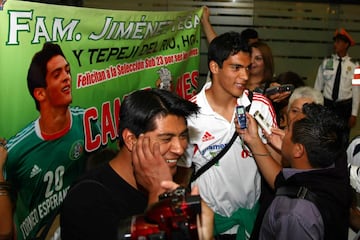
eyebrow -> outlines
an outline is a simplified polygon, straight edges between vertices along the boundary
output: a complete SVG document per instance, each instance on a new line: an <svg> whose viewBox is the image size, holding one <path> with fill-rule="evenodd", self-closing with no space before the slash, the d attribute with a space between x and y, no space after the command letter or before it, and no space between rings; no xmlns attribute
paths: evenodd
<svg viewBox="0 0 360 240"><path fill-rule="evenodd" d="M236 67L240 67L250 69L252 64L251 63L247 66L246 66L239 64L228 64L231 66Z"/></svg>
<svg viewBox="0 0 360 240"><path fill-rule="evenodd" d="M63 68L68 69L66 68L70 68L70 64L68 62L64 67L62 66L54 69L54 70L48 73L53 74L57 72L62 70Z"/></svg>
<svg viewBox="0 0 360 240"><path fill-rule="evenodd" d="M158 138L167 137L172 137L176 135L172 133L164 133L162 134L158 134L157 136Z"/></svg>
<svg viewBox="0 0 360 240"><path fill-rule="evenodd" d="M243 65L239 64L230 64L231 66L240 67L245 67Z"/></svg>
<svg viewBox="0 0 360 240"><path fill-rule="evenodd" d="M177 135L173 133L172 133L161 133L156 136L158 137L172 137ZM189 132L189 131L186 127L186 129L179 134L179 135L188 134Z"/></svg>

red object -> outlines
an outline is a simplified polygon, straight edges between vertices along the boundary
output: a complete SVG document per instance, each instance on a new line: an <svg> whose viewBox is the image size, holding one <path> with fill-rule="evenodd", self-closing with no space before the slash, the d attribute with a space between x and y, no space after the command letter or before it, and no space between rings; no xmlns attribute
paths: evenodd
<svg viewBox="0 0 360 240"><path fill-rule="evenodd" d="M356 86L360 86L360 66L359 66L357 67L356 67L354 71L354 75L352 81L352 85Z"/></svg>
<svg viewBox="0 0 360 240"><path fill-rule="evenodd" d="M339 35L341 35L345 37L349 40L350 44L350 46L354 46L355 45L355 41L354 40L350 35L344 28L339 28L341 29L336 29L336 30L334 34L334 38L335 38Z"/></svg>

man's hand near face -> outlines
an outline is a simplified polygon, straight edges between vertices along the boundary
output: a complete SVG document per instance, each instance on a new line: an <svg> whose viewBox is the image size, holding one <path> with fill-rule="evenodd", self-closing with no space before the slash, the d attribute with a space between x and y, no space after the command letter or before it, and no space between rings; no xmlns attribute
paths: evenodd
<svg viewBox="0 0 360 240"><path fill-rule="evenodd" d="M166 190L161 186L161 181L172 181L172 177L170 169L165 160L162 156L160 152L160 147L159 143L154 143L152 147L150 144L150 139L141 134L134 145L132 152L132 160L134 169L134 173L137 183L147 190L149 195L148 203L150 204L158 201L158 196Z"/></svg>

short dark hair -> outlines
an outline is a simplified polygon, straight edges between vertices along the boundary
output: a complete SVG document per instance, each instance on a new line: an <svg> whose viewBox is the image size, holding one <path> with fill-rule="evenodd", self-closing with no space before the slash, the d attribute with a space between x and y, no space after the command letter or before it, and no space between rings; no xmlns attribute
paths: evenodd
<svg viewBox="0 0 360 240"><path fill-rule="evenodd" d="M286 71L288 72L284 72L280 74L279 74L275 81L276 82L280 84L290 84L294 85L295 88L301 87L306 85L304 80L300 75L296 73L291 71Z"/></svg>
<svg viewBox="0 0 360 240"><path fill-rule="evenodd" d="M251 54L251 48L249 47L247 42L242 39L240 33L231 31L222 34L216 37L210 42L208 50L208 67L210 63L209 62L214 61L218 64L221 69L223 65L223 63L228 57L236 54L241 51L244 52Z"/></svg>
<svg viewBox="0 0 360 240"><path fill-rule="evenodd" d="M125 97L125 98L120 108L119 123L119 145L120 147L124 146L124 140L122 137L122 133L124 129L128 129L138 137L141 133L145 133L156 129L155 120L161 116L173 115L183 117L186 119L189 116L198 112L199 108L196 104L185 99L169 91L161 89L146 89L142 90L138 90Z"/></svg>
<svg viewBox="0 0 360 240"><path fill-rule="evenodd" d="M346 151L347 141L345 134L345 121L341 120L335 113L324 106L314 103L309 104L304 104L303 111L305 117L294 122L292 128L292 141L295 143L299 143L304 145L308 156L309 162L313 168L325 168L330 166L336 162Z"/></svg>
<svg viewBox="0 0 360 240"><path fill-rule="evenodd" d="M47 64L50 59L55 56L60 55L66 59L64 54L59 45L48 42L44 43L44 44L42 49L33 56L29 69L28 68L27 81L28 89L35 102L37 111L40 107L38 102L34 96L34 88L46 88L47 86L46 80L47 68Z"/></svg>
<svg viewBox="0 0 360 240"><path fill-rule="evenodd" d="M258 38L258 33L255 29L249 28L246 29L241 32L241 37L246 41L250 40L248 39Z"/></svg>

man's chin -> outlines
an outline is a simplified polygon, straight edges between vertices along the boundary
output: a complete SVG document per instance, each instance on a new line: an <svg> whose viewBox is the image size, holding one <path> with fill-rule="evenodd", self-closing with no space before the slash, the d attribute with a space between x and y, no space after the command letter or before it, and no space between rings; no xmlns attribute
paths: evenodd
<svg viewBox="0 0 360 240"><path fill-rule="evenodd" d="M177 166L173 166L175 167L170 167L171 175L174 176L175 175L177 170Z"/></svg>

